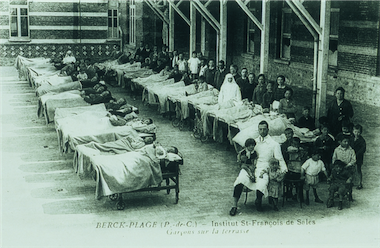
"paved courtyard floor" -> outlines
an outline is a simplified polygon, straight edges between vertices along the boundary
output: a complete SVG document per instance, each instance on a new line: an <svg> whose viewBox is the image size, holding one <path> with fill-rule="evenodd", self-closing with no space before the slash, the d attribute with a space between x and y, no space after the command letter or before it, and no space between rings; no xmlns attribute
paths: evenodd
<svg viewBox="0 0 380 248"><path fill-rule="evenodd" d="M254 207L254 192L249 193L247 204L244 206L244 195L239 203L238 215L232 218L228 213L232 205L233 183L239 171L235 151L225 151L225 147L214 142L202 143L192 137L190 131L180 131L172 126L170 121L162 117L153 106L144 106L139 97L133 97L125 89L111 88L113 95L126 97L127 101L139 108L141 116L152 118L158 127L157 139L164 145L175 145L184 156L185 163L181 167L179 204L175 204L175 195L161 191L124 194L126 208L122 211L116 210L115 203L106 198L95 200L95 180L82 180L75 174L72 164L73 154L59 155L57 137L53 123L46 125L43 118L37 118L37 97L26 81L19 81L15 67L0 67L1 101L1 142L0 146L1 164L1 247L159 247L189 247L193 246L206 247L216 246L235 247L243 246L270 247L278 246L289 247L380 247L380 172L379 168L380 154L380 108L354 103L355 123L362 123L368 148L365 158L364 175L364 189L353 193L355 200L351 205L345 202L343 210L327 209L325 204L312 203L301 208L297 202L287 201L278 213L273 211L265 200L263 212L257 212ZM327 197L327 183L321 183L319 194L324 201Z"/></svg>

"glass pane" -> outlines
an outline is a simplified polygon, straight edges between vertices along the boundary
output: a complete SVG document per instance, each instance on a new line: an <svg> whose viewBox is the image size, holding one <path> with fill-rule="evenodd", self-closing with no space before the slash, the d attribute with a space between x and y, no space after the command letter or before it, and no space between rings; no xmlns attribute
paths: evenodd
<svg viewBox="0 0 380 248"><path fill-rule="evenodd" d="M254 33L249 33L248 48L248 52L252 52L253 54L254 50L254 44L255 46L254 39Z"/></svg>
<svg viewBox="0 0 380 248"><path fill-rule="evenodd" d="M113 18L113 27L117 27L117 18Z"/></svg>
<svg viewBox="0 0 380 248"><path fill-rule="evenodd" d="M10 8L10 14L13 15L17 15L17 8Z"/></svg>
<svg viewBox="0 0 380 248"><path fill-rule="evenodd" d="M108 27L112 27L112 18L108 18Z"/></svg>
<svg viewBox="0 0 380 248"><path fill-rule="evenodd" d="M26 17L21 17L21 36L23 37L27 37L28 35L28 18Z"/></svg>
<svg viewBox="0 0 380 248"><path fill-rule="evenodd" d="M290 35L291 31L291 22L290 24L291 18L291 13L283 13L283 33L289 33Z"/></svg>
<svg viewBox="0 0 380 248"><path fill-rule="evenodd" d="M20 8L20 14L23 15L28 15L28 9L24 8Z"/></svg>
<svg viewBox="0 0 380 248"><path fill-rule="evenodd" d="M112 15L112 10L108 10L108 17L111 17Z"/></svg>
<svg viewBox="0 0 380 248"><path fill-rule="evenodd" d="M113 16L116 17L117 15L117 10L113 10Z"/></svg>
<svg viewBox="0 0 380 248"><path fill-rule="evenodd" d="M288 38L283 38L282 49L282 58L290 59L290 39Z"/></svg>
<svg viewBox="0 0 380 248"><path fill-rule="evenodd" d="M18 35L18 30L17 17L11 17L11 26L10 24L11 30L11 37L17 37Z"/></svg>
<svg viewBox="0 0 380 248"><path fill-rule="evenodd" d="M330 29L330 35L338 35L339 23L339 12L331 12L331 16Z"/></svg>

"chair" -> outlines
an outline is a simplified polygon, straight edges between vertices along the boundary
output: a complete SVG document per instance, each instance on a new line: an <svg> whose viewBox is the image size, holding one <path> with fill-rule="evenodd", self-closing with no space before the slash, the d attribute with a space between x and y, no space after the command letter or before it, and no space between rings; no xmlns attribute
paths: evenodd
<svg viewBox="0 0 380 248"><path fill-rule="evenodd" d="M298 199L300 203L300 208L302 208L302 204L304 200L303 197L303 189L304 181L306 180L302 179L298 178L299 179L293 178L288 178L286 177L283 182L283 199L282 206L284 206L286 196L288 193L288 188L293 189L293 187L296 188L297 196Z"/></svg>

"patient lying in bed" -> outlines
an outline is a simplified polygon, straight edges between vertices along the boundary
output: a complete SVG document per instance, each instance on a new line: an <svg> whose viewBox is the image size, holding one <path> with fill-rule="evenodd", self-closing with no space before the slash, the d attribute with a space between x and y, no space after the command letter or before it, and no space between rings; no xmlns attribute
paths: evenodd
<svg viewBox="0 0 380 248"><path fill-rule="evenodd" d="M120 154L128 152L135 151L142 148L146 145L153 144L153 137L143 137L130 135L121 139L112 142L100 143L93 141L89 143L76 146L73 165L75 171L81 179L87 177L93 176L94 170L89 159L93 156L98 155L111 155Z"/></svg>
<svg viewBox="0 0 380 248"><path fill-rule="evenodd" d="M172 147L165 149L161 146L153 144L145 146L137 151L135 151L114 155L111 157L108 155L102 155L94 156L90 158L96 174L96 193L95 197L98 199L104 196L120 193L129 192L144 188L161 183L162 179L162 173L160 163L161 160L176 161L180 161L183 159L177 154L171 152L176 152L176 149Z"/></svg>
<svg viewBox="0 0 380 248"><path fill-rule="evenodd" d="M119 116L111 115L109 118L110 123L114 126L130 126L135 130L140 132L151 133L155 133L156 131L156 127L153 123L153 120L149 118L144 119L140 118L137 118L137 114L132 113L123 118Z"/></svg>

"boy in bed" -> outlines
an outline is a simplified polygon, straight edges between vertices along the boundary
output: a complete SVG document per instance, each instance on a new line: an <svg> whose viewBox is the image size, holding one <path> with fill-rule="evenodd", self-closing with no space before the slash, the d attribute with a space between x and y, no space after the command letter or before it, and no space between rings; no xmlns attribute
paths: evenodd
<svg viewBox="0 0 380 248"><path fill-rule="evenodd" d="M109 111L112 115L116 115L122 117L126 116L126 115L138 110L138 109L131 105L126 102L125 98L120 98L116 101L113 99L110 100L108 104L107 102L105 105L108 112Z"/></svg>
<svg viewBox="0 0 380 248"><path fill-rule="evenodd" d="M91 104L92 105L94 104L107 103L111 100L113 99L110 91L106 90L99 94L89 94L88 96L84 96L84 101Z"/></svg>

